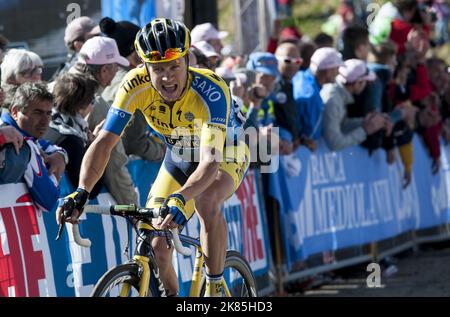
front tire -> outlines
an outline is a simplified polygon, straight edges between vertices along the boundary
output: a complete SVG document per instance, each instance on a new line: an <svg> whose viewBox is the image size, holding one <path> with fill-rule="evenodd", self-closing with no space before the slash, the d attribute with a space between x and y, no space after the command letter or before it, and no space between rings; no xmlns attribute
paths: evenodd
<svg viewBox="0 0 450 317"><path fill-rule="evenodd" d="M139 274L139 265L135 263L127 263L115 267L106 272L100 279L95 286L91 294L91 297L118 297L122 288L125 283L131 285L128 297L139 296L140 275ZM147 296L151 297L152 295L150 289Z"/></svg>

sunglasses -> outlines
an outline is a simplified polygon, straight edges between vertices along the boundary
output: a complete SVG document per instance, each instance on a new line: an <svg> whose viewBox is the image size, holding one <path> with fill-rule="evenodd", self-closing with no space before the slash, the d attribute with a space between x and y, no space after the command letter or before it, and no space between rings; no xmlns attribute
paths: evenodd
<svg viewBox="0 0 450 317"><path fill-rule="evenodd" d="M158 51L153 51L148 54L147 54L146 58L147 60L146 61L151 63L160 62L164 62L174 60L182 57L185 55L186 51L184 51L184 52L179 49L174 48L170 48L165 51L164 55L163 55Z"/></svg>
<svg viewBox="0 0 450 317"><path fill-rule="evenodd" d="M301 65L303 63L303 59L301 58L292 58L285 56L279 56L276 58L280 61L282 61L288 64L292 64Z"/></svg>

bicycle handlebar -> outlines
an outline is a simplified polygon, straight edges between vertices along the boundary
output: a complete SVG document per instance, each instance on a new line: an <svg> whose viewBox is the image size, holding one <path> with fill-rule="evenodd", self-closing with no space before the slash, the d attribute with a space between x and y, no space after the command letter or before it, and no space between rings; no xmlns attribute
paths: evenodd
<svg viewBox="0 0 450 317"><path fill-rule="evenodd" d="M88 213L108 215L121 214L120 212L115 212L115 206L90 205L84 206L84 212ZM192 250L188 247L183 246L179 237L178 227L173 229L170 229L174 246L177 252L186 256L190 256L192 254ZM81 237L78 224L72 224L72 230L73 234L75 243L83 247L89 248L92 244L90 240L85 238ZM148 214L149 218L155 218L159 217L159 210L141 209L146 211L146 215Z"/></svg>

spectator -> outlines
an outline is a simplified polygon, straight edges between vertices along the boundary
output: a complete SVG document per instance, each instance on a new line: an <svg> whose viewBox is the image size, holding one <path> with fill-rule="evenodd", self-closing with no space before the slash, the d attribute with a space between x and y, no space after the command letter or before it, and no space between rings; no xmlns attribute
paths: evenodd
<svg viewBox="0 0 450 317"><path fill-rule="evenodd" d="M222 51L223 45L222 40L228 36L228 32L224 31L219 31L215 28L213 24L209 23L204 23L195 26L191 31L192 44L194 45L201 41L206 41L215 49L216 53L221 54L221 49Z"/></svg>
<svg viewBox="0 0 450 317"><path fill-rule="evenodd" d="M250 92L251 103L249 109L243 109L246 116L245 129L252 127L256 128L261 138L271 140L267 143L268 149L263 153L273 153L278 152L279 147L278 140L278 136L273 133L272 129L275 118L274 113L274 102L270 97L275 87L276 81L279 75L278 66L278 62L276 58L273 54L264 52L255 52L250 55L247 64L247 69L255 72L255 83ZM259 156L257 160L260 164L261 160ZM251 147L255 146L255 142L252 142ZM257 154L261 153L258 149Z"/></svg>
<svg viewBox="0 0 450 317"><path fill-rule="evenodd" d="M53 96L47 90L44 83L38 82L27 82L18 87L15 93L10 106L9 112L2 113L1 120L1 124L9 125L15 127L24 137L29 138L36 144L41 152L50 174L54 174L58 181L64 172L65 167L68 162L68 157L65 150L50 143L42 139L48 129L50 120Z"/></svg>
<svg viewBox="0 0 450 317"><path fill-rule="evenodd" d="M55 103L51 119L50 128L44 137L67 151L69 158L69 163L67 166L67 175L70 182L73 186L78 183L81 165L85 153L87 148L93 140L97 131L94 131L94 136L90 131L85 118L92 109L92 105L98 84L91 76L81 76L77 74L71 74L70 72L60 76L56 81L54 87ZM91 193L91 199L97 196L101 188L101 182L98 182L95 188Z"/></svg>
<svg viewBox="0 0 450 317"><path fill-rule="evenodd" d="M278 62L278 68L280 75L280 80L278 81L274 91L275 100L274 101L274 110L276 122L280 129L284 129L289 133L285 133L289 138L280 143L280 154L289 154L300 145L300 135L296 120L298 116L295 101L293 95L293 88L292 79L298 71L302 62L298 48L295 44L289 43L283 43L276 49L276 55Z"/></svg>
<svg viewBox="0 0 450 317"><path fill-rule="evenodd" d="M346 107L353 102L353 96L361 93L366 85L367 81L373 81L376 77L374 73L370 72L364 62L356 59L351 59L346 61L344 65L339 68L339 74L337 77L337 82L333 84L325 85L321 92L322 99L325 105L324 114L324 123L323 136L328 146L331 151L339 151L345 148L360 144L367 136L376 132L386 126L386 118L380 114L370 114L363 118L348 118Z"/></svg>
<svg viewBox="0 0 450 317"><path fill-rule="evenodd" d="M275 56L270 53L258 52L250 54L246 68L253 71L256 73L255 84L260 88L253 90L254 97L254 101L258 100L259 102L253 102L253 108L248 109L247 116L247 124L255 127L262 126L267 126L273 123L274 116L273 106L273 102L268 100L268 98L272 93L275 87L276 80L279 75L278 66L278 62Z"/></svg>
<svg viewBox="0 0 450 317"><path fill-rule="evenodd" d="M217 66L220 59L220 56L208 42L204 41L201 41L194 44L193 43L193 48L197 49L206 57L207 61L204 61L203 64L199 64L198 62L201 58L198 54L196 55L197 59L197 63L205 68L215 71Z"/></svg>
<svg viewBox="0 0 450 317"><path fill-rule="evenodd" d="M119 90L122 80L129 71L137 67L142 63L134 47L135 37L140 29L138 26L127 21L116 22L107 17L100 20L100 30L107 36L115 40L119 49L120 55L126 58L131 65L125 66L118 64L118 70L110 85L103 86L104 89L101 95L109 105L113 104L116 94ZM148 130L149 128L144 116L140 110L136 110L125 131L122 137L122 142L126 155L135 155L149 161L161 161L164 155L164 147L157 137L150 136ZM97 118L95 109L93 115Z"/></svg>
<svg viewBox="0 0 450 317"><path fill-rule="evenodd" d="M6 47L9 42L7 38L0 34L0 65L2 64Z"/></svg>
<svg viewBox="0 0 450 317"><path fill-rule="evenodd" d="M361 118L373 112L382 112L382 98L383 90L390 76L390 70L384 66L379 65L371 65L378 71L374 74L382 76L379 78L375 78L375 80L367 83L364 89L361 93L354 96L354 102L347 107L348 116L354 118ZM343 49L344 59L358 59L366 63L369 56L371 48L369 40L369 33L366 28L358 25L354 25L349 27L344 31L343 38ZM382 147L383 141L386 131L378 131L380 132L368 136L362 145L368 149L370 154L375 150ZM395 53L388 52L392 50L387 44L383 46L385 52L383 53L389 57L383 57L383 62L387 62L394 63ZM398 117L394 117L397 121L402 118ZM393 67L393 65L387 67Z"/></svg>
<svg viewBox="0 0 450 317"><path fill-rule="evenodd" d="M448 97L447 97L449 85L449 74L447 71L447 66L444 60L434 57L426 60L426 64L428 71L431 84L433 90L439 99L440 107L439 105L440 115L441 115L443 124L442 129L444 139L446 143L450 143L450 105L448 102Z"/></svg>
<svg viewBox="0 0 450 317"><path fill-rule="evenodd" d="M439 111L439 102L433 90L428 71L425 65L426 61L425 57L429 48L429 41L427 36L424 31L415 29L408 34L409 41L406 46L405 55L407 62L411 69L408 80L410 94L409 98L414 105L419 108L419 123L417 130L423 138L426 145L433 160L432 169L433 173L438 173L440 165L440 142L439 138L441 134L442 123Z"/></svg>
<svg viewBox="0 0 450 317"><path fill-rule="evenodd" d="M316 45L317 49L325 47L329 47L333 48L334 44L334 40L333 37L327 34L322 32L323 33L319 33L314 39L314 44Z"/></svg>
<svg viewBox="0 0 450 317"><path fill-rule="evenodd" d="M5 50L8 43L8 41L4 36L0 34L0 65L3 63L4 55ZM5 97L5 93L1 87L0 89L0 108L2 107ZM1 77L1 67L0 69L0 79ZM1 113L1 109L0 111Z"/></svg>
<svg viewBox="0 0 450 317"><path fill-rule="evenodd" d="M436 35L436 40L438 45L442 45L446 44L449 40L449 36L448 27L450 19L450 7L447 1L443 0L434 0L433 3L432 8L435 13L437 18L435 31Z"/></svg>
<svg viewBox="0 0 450 317"><path fill-rule="evenodd" d="M21 49L10 49L7 53L1 66L1 77L2 89L5 94L2 105L3 109L9 109L14 93L18 86L26 82L40 81L43 68L43 63L40 57L36 53Z"/></svg>
<svg viewBox="0 0 450 317"><path fill-rule="evenodd" d="M359 59L366 62L370 51L369 33L368 30L364 27L357 25L352 25L345 29L342 39L343 41L343 50L342 52L344 60L353 59Z"/></svg>
<svg viewBox="0 0 450 317"><path fill-rule="evenodd" d="M43 63L40 57L36 53L22 49L12 49L7 52L1 67L2 69L2 75L1 80L2 86L6 84L19 85L29 81L40 81L43 67Z"/></svg>
<svg viewBox="0 0 450 317"><path fill-rule="evenodd" d="M40 82L27 82L18 87L15 93L11 103L10 113L3 112L0 122L1 126L13 126L25 138L30 149L28 157L35 161L34 165L27 167L27 173L25 179L34 199L43 209L50 210L53 208L59 193L56 183L63 175L68 159L67 153L64 149L57 147L42 139L48 128L51 117L51 112L53 99L53 95L48 91L45 84ZM41 175L39 170L33 170L37 166L44 167L44 163L46 168ZM41 185L45 187L43 191Z"/></svg>
<svg viewBox="0 0 450 317"><path fill-rule="evenodd" d="M229 44L224 47L221 52L223 57L223 61L221 63L219 67L217 67L215 72L220 76L228 83L234 78L233 71L239 68L245 67L245 59L237 51L235 45Z"/></svg>
<svg viewBox="0 0 450 317"><path fill-rule="evenodd" d="M403 120L398 122L394 125L391 137L386 138L384 142L384 147L387 152L387 160L388 164L393 164L395 160L394 148L398 147L402 163L404 167L403 186L404 188L408 186L412 180L413 148L412 137L413 139L413 130L415 127L415 115L412 120ZM393 80L388 84L387 89L388 96L387 101L384 106L394 107L398 108L402 106L404 108L406 107L417 112L417 108L412 105L409 100L409 88L407 82L410 69L409 65L405 63L403 58L400 58L393 76Z"/></svg>
<svg viewBox="0 0 450 317"><path fill-rule="evenodd" d="M417 10L418 4L417 0L396 0L394 1L385 3L378 12L373 22L369 25L370 36L370 40L372 44L379 44L387 39L391 37L392 27L392 22L396 19L403 22L408 23L413 19L415 15ZM402 47L399 47L399 51L402 52Z"/></svg>
<svg viewBox="0 0 450 317"><path fill-rule="evenodd" d="M239 68L235 70L234 75L234 80L230 82L230 87L231 93L234 99L237 100L241 107L248 109L251 104L255 94L253 90L255 90L256 84L255 85L256 77L256 72L253 71L246 68Z"/></svg>
<svg viewBox="0 0 450 317"><path fill-rule="evenodd" d="M120 55L119 50L116 43L113 39L105 37L93 37L87 41L79 53L80 57L79 61L70 72L93 78L99 84L99 90L96 94L93 102L93 110L86 118L90 132L96 130L97 126L101 127L108 114L111 104L107 102L101 95L101 91L110 85L116 74L118 67L128 67L130 64L127 59ZM138 203L131 176L126 166L128 159L123 143L121 139L111 152L110 159L105 169L103 182L117 203L122 204L136 204Z"/></svg>
<svg viewBox="0 0 450 317"><path fill-rule="evenodd" d="M336 13L328 18L326 22L321 26L321 31L328 35L333 37L341 35L348 26L356 22L354 9L352 5L351 5L345 1L341 1Z"/></svg>
<svg viewBox="0 0 450 317"><path fill-rule="evenodd" d="M92 19L86 16L84 16L73 19L67 26L65 30L64 40L65 44L68 49L68 53L67 57L66 62L60 65L60 66L52 77L52 81L56 79L59 75L66 72L77 62L78 54L85 42L89 39L94 36L99 35L100 31L98 27Z"/></svg>
<svg viewBox="0 0 450 317"><path fill-rule="evenodd" d="M190 54L191 52L193 56L193 59L189 61L191 67L209 69L210 67L210 63L208 59L203 53L202 51L194 46L191 46L190 50Z"/></svg>
<svg viewBox="0 0 450 317"><path fill-rule="evenodd" d="M296 26L292 25L283 27L283 21L280 19L274 19L271 34L268 41L267 52L274 54L279 44L283 43L288 42L292 43L296 45L300 45L303 35Z"/></svg>
<svg viewBox="0 0 450 317"><path fill-rule="evenodd" d="M120 54L128 60L129 66L118 65L118 69L116 74L110 85L104 88L103 92L101 93L103 98L110 104L114 102L115 95L119 88L122 80L129 70L136 68L142 63L134 47L134 42L136 35L140 29L136 24L126 21L115 22L112 18L106 17L101 20L99 24L101 32L106 35L106 36L115 40Z"/></svg>
<svg viewBox="0 0 450 317"><path fill-rule="evenodd" d="M303 61L300 70L307 70L310 66L311 58L314 53L317 49L316 45L312 42L302 42L299 46L300 51L300 55Z"/></svg>
<svg viewBox="0 0 450 317"><path fill-rule="evenodd" d="M327 83L334 83L339 69L342 64L341 54L335 49L331 48L321 48L316 51L311 58L310 68L306 70L298 72L293 79L293 84L294 88L293 93L298 113L297 122L297 126L301 128L300 134L309 139L317 140L321 138L323 125L322 118L322 114L324 106L320 93L321 87Z"/></svg>

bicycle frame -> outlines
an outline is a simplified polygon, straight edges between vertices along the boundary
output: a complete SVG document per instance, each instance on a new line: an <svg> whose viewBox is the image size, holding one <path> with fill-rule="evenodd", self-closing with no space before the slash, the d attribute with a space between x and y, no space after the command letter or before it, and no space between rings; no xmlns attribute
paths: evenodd
<svg viewBox="0 0 450 317"><path fill-rule="evenodd" d="M152 295L159 297L163 295L162 283L160 279L153 249L150 243L145 241L153 239L158 231L148 224L142 223L140 227L144 234L136 247L135 255L133 257L132 262L137 263L142 270L140 278L139 293L139 297L146 297L150 288L153 288ZM196 255L190 288L189 297L200 297L203 278L204 257L199 240L186 235L180 234L179 236L182 243L195 247L196 251ZM120 297L127 297L131 289L131 284L124 283L120 291ZM232 296L224 279L223 281L224 288L227 298Z"/></svg>

